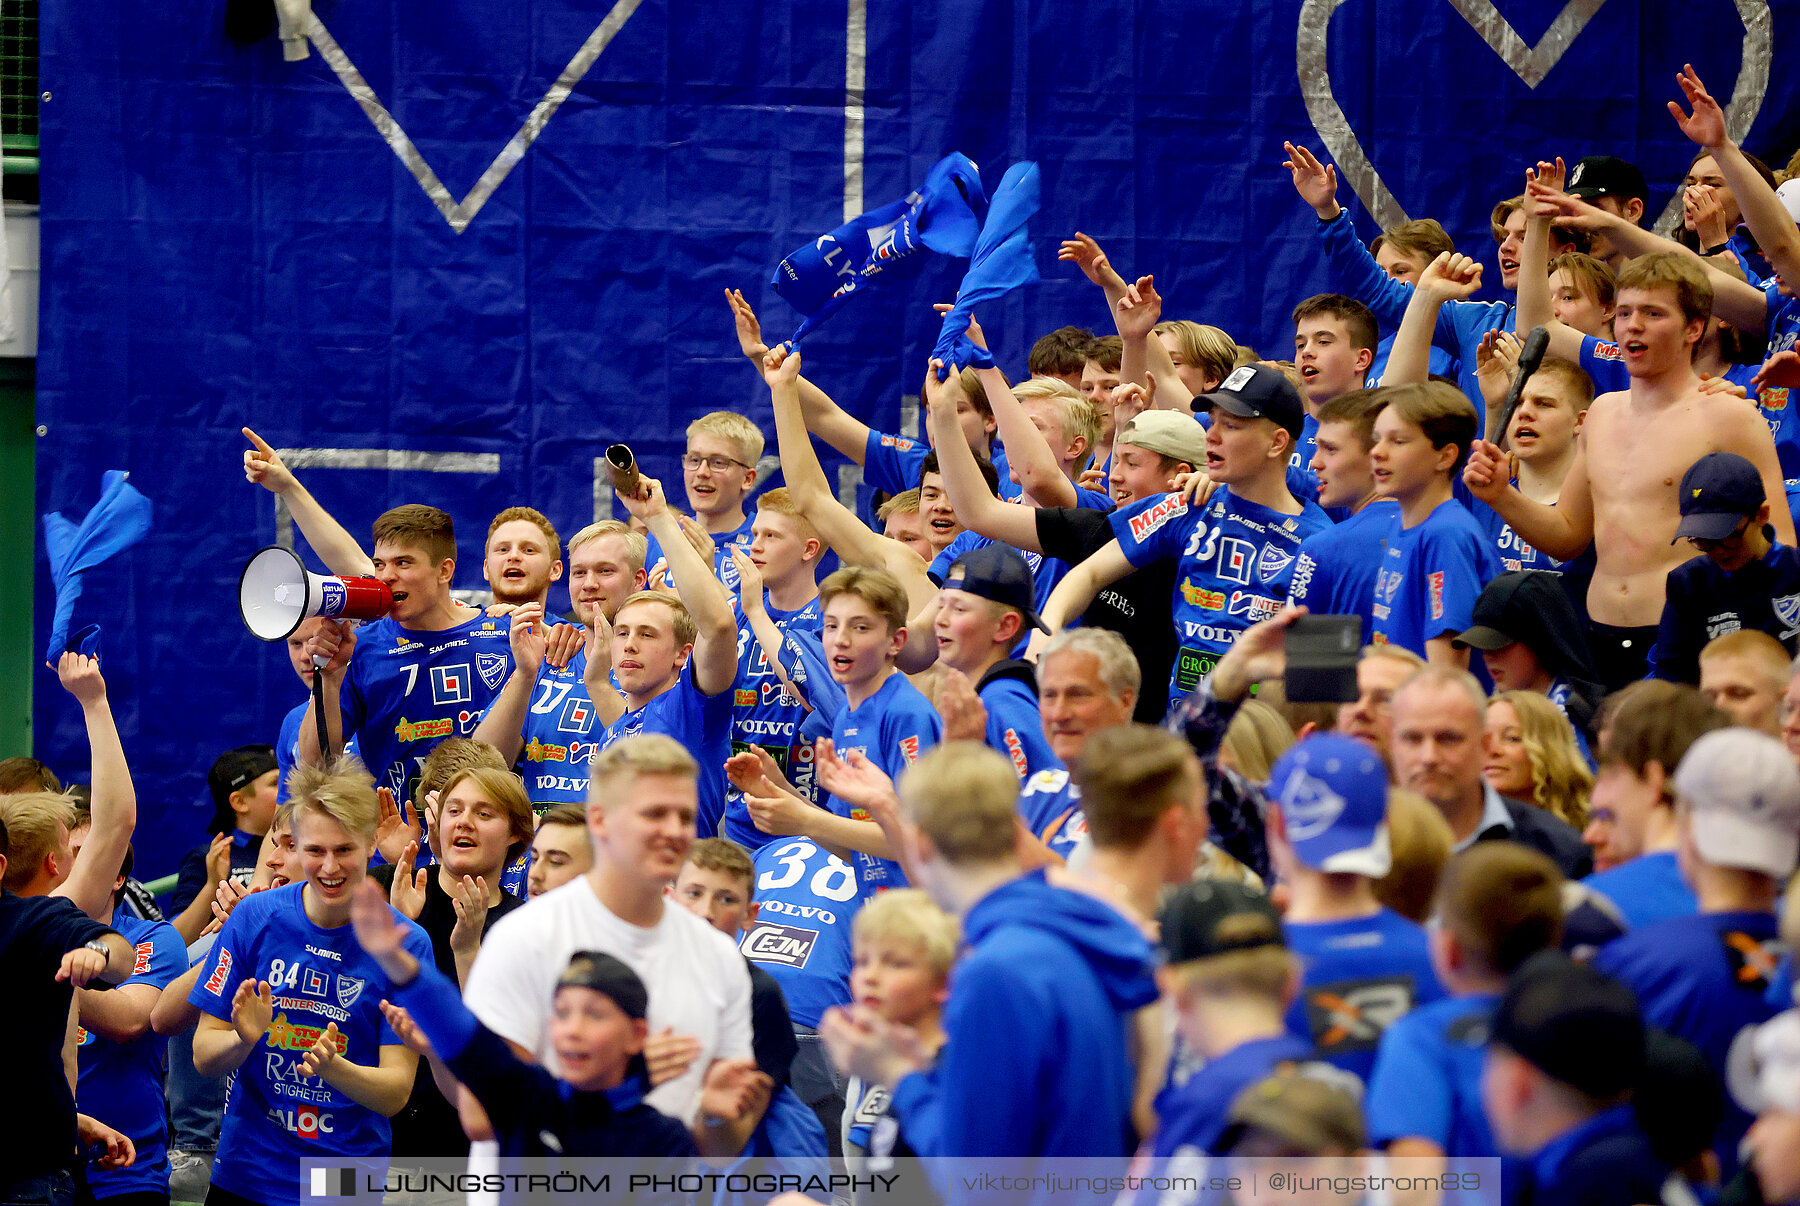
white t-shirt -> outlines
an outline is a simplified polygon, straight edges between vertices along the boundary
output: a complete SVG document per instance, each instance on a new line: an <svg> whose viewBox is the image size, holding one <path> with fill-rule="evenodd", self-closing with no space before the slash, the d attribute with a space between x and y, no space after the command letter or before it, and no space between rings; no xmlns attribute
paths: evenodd
<svg viewBox="0 0 1800 1206"><path fill-rule="evenodd" d="M729 938L677 904L666 904L660 922L647 929L622 921L599 901L585 875L534 899L498 921L485 937L464 994L465 1003L481 1022L502 1037L532 1051L546 1068L560 1075L548 1028L555 985L576 952L590 950L613 955L637 972L648 992L648 1023L652 1034L666 1029L701 1041L701 1053L686 1072L649 1092L646 1102L672 1117L691 1123L698 1114L705 1071L715 1058L752 1058L751 984L745 960Z"/></svg>

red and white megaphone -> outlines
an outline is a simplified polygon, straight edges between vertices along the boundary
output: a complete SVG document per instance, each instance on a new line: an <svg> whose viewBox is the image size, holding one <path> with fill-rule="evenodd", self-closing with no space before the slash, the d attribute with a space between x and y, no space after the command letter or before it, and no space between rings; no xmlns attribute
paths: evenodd
<svg viewBox="0 0 1800 1206"><path fill-rule="evenodd" d="M386 617L393 607L392 593L384 583L372 577L337 577L310 573L296 552L278 545L259 550L245 565L240 578L239 603L242 620L255 637L271 642L283 640L294 632L305 619L315 616L344 620L368 620Z"/></svg>

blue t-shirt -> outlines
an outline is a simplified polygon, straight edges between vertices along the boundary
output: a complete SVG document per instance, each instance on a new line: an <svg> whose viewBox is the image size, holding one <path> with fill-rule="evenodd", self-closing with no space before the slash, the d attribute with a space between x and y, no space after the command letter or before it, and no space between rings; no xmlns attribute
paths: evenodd
<svg viewBox="0 0 1800 1206"><path fill-rule="evenodd" d="M508 620L483 618L480 614L449 629L433 632L407 629L388 618L361 627L340 694L344 734L355 735L365 762L379 785L389 786L398 800L412 798L410 787L430 749L447 736L470 736L512 673Z"/></svg>
<svg viewBox="0 0 1800 1206"><path fill-rule="evenodd" d="M1480 994L1446 999L1419 1008L1389 1025L1380 1042L1364 1105L1371 1145L1381 1146L1404 1136L1432 1140L1450 1156L1493 1156L1499 1154L1482 1105L1480 1083L1490 1020L1499 996Z"/></svg>
<svg viewBox="0 0 1800 1206"><path fill-rule="evenodd" d="M738 570L730 555L730 548L737 545L746 549L754 542L751 530L754 516L747 514L742 524L731 532L711 534L714 545L714 573L729 591L735 592L738 584ZM667 570L667 560L656 537L648 535L645 563L647 578L653 577L658 569ZM675 586L672 577L665 577L665 583L671 587Z"/></svg>
<svg viewBox="0 0 1800 1206"><path fill-rule="evenodd" d="M942 741L942 718L930 701L899 672L894 671L874 694L855 707L846 706L832 725L833 748L840 759L858 750L897 783L924 752ZM867 891L906 886L906 879L897 862L858 852L855 860L860 880ZM858 820L871 820L864 810L827 795L825 803L836 814Z"/></svg>
<svg viewBox="0 0 1800 1206"><path fill-rule="evenodd" d="M1178 1087L1165 1091L1157 1100L1159 1124L1151 1143L1156 1163L1148 1176L1160 1176L1162 1163L1181 1152L1208 1153L1227 1124L1230 1106L1241 1091L1273 1074L1286 1065L1297 1065L1311 1059L1312 1047L1302 1039L1285 1035L1245 1042L1204 1065ZM1159 1201L1162 1192L1145 1185L1134 1200L1141 1206L1151 1206Z"/></svg>
<svg viewBox="0 0 1800 1206"><path fill-rule="evenodd" d="M737 634L738 670L734 685L731 753L746 751L753 743L767 751L795 787L806 799L815 799L813 742L800 732L808 710L775 673L742 609L740 598L733 597ZM742 793L728 784L722 836L752 851L774 839L755 826L742 802ZM800 609L785 613L768 603L765 591L765 606L778 631L820 632L823 607L816 596Z"/></svg>
<svg viewBox="0 0 1800 1206"><path fill-rule="evenodd" d="M167 1038L149 1030L135 1039L120 1044L78 1026L76 1037L79 1076L76 1094L77 1108L131 1138L137 1157L131 1168L109 1172L90 1160L85 1173L92 1196L102 1199L128 1193L167 1193L169 1173L166 1151L167 1120L164 1084ZM162 990L188 970L186 946L170 923L141 921L121 908L115 910L110 924L134 949L134 967L118 988L145 985Z"/></svg>
<svg viewBox="0 0 1800 1206"><path fill-rule="evenodd" d="M1466 509L1453 499L1444 501L1416 526L1405 529L1398 511L1390 513L1385 557L1377 576L1372 616L1374 643L1391 643L1425 656L1427 640L1464 631L1471 625L1473 607L1484 585L1503 572L1497 551Z"/></svg>
<svg viewBox="0 0 1800 1206"><path fill-rule="evenodd" d="M873 488L891 494L899 494L919 486L922 467L931 450L926 441L870 430L865 446L865 455L862 467L864 482ZM1009 466L1003 444L996 440L991 442L988 457L998 475L999 497L1006 499L1016 498L1022 493L1019 484L1009 481Z"/></svg>
<svg viewBox="0 0 1800 1206"><path fill-rule="evenodd" d="M522 730L524 741L521 757L524 783L531 802L539 808L559 803L586 803L589 769L599 743L594 739L597 712L584 684L587 651L580 649L563 668L554 667L547 659L540 667Z"/></svg>
<svg viewBox="0 0 1800 1206"><path fill-rule="evenodd" d="M1290 948L1303 962L1302 989L1286 1016L1289 1032L1314 1044L1317 1056L1366 1080L1372 1072L1377 1046L1385 1029L1413 1009L1444 996L1429 957L1424 927L1384 907L1375 916L1327 922L1286 922L1284 926Z"/></svg>
<svg viewBox="0 0 1800 1206"><path fill-rule="evenodd" d="M1504 571L1535 570L1560 573L1571 563L1556 560L1529 544L1490 506L1471 497L1466 499L1459 497L1458 502L1463 505L1492 544ZM1515 489L1518 483L1515 477L1510 483Z"/></svg>
<svg viewBox="0 0 1800 1206"><path fill-rule="evenodd" d="M300 1163L303 1159L364 1158L384 1176L392 1138L388 1119L317 1077L302 1077L299 1061L332 1022L338 1027L340 1057L363 1066L378 1066L381 1047L401 1044L377 1006L388 990L385 974L359 944L349 924L326 930L308 919L303 905L304 882L251 895L239 903L227 920L207 960L208 973L190 992L189 1003L228 1023L238 985L250 977L270 983L273 1003L273 1022L230 1081L211 1182L219 1188L271 1206L302 1201ZM434 962L430 939L417 924L393 912L406 934L401 945L422 963Z"/></svg>
<svg viewBox="0 0 1800 1206"><path fill-rule="evenodd" d="M1379 341L1370 367L1365 376L1365 388L1373 389L1382 385L1395 336L1391 333ZM1428 372L1432 375L1456 378L1460 369L1456 357L1441 347L1433 346L1429 351Z"/></svg>
<svg viewBox="0 0 1800 1206"><path fill-rule="evenodd" d="M601 734L599 749L604 750L623 738L643 733L668 735L682 745L699 763L697 833L701 837L715 836L719 830L726 793L725 761L729 758L733 696L730 689L708 697L693 683L691 659L681 670L675 684L636 709L628 710Z"/></svg>
<svg viewBox="0 0 1800 1206"><path fill-rule="evenodd" d="M1627 983L1636 993L1645 1021L1695 1043L1716 1075L1723 1076L1731 1043L1745 1027L1766 1021L1775 1013L1766 996L1780 957L1775 914L1733 911L1677 917L1637 929L1603 946L1593 958L1594 967ZM1728 1178L1737 1169L1737 1145L1753 1119L1727 1093L1724 1117L1715 1136L1714 1149Z"/></svg>
<svg viewBox="0 0 1800 1206"><path fill-rule="evenodd" d="M1384 555L1386 536L1399 505L1391 500L1376 500L1338 524L1307 537L1300 545L1289 587L1288 602L1307 606L1311 615L1361 615L1365 642L1368 636L1376 577Z"/></svg>
<svg viewBox="0 0 1800 1206"><path fill-rule="evenodd" d="M1179 647L1169 689L1171 703L1185 697L1215 665L1244 629L1275 614L1286 600L1298 550L1303 540L1329 527L1331 521L1315 503L1304 503L1301 513L1290 515L1236 497L1228 487L1221 487L1202 508L1192 508L1179 494L1157 495L1114 513L1110 524L1128 561L1137 569L1163 559L1179 559L1177 584L1172 604Z"/></svg>
<svg viewBox="0 0 1800 1206"><path fill-rule="evenodd" d="M1018 802L1018 810L1028 829L1054 852L1066 860L1087 831L1085 816L1081 808L1081 792L1068 770L1059 766L1034 773L1024 784Z"/></svg>
<svg viewBox="0 0 1800 1206"><path fill-rule="evenodd" d="M278 766L278 804L286 802L288 797L287 786L290 774L298 760L299 731L309 707L309 702L302 702L286 714L280 727L275 749ZM360 748L354 735L348 735L345 742L344 753L360 757Z"/></svg>
<svg viewBox="0 0 1800 1206"><path fill-rule="evenodd" d="M1033 686L1017 675L1004 673L986 678L977 691L987 713L986 740L990 747L1007 756L1023 783L1040 771L1063 765L1051 749L1043 731L1036 692Z"/></svg>
<svg viewBox="0 0 1800 1206"><path fill-rule="evenodd" d="M1680 873L1676 852L1662 851L1643 854L1607 870L1590 875L1584 882L1586 887L1606 897L1617 906L1629 928L1634 930L1673 918L1698 914L1698 901Z"/></svg>
<svg viewBox="0 0 1800 1206"><path fill-rule="evenodd" d="M825 1009L850 1003L849 979L852 967L852 920L864 901L864 889L854 868L805 837L772 838L756 852L754 898L760 907L756 920L746 929L740 941L741 953L768 972L780 985L794 1023L816 1028Z"/></svg>

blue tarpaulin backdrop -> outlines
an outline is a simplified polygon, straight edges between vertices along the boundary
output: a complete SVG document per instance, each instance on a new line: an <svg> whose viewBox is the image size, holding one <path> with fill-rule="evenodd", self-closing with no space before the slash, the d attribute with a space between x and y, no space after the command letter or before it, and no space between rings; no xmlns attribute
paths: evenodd
<svg viewBox="0 0 1800 1206"><path fill-rule="evenodd" d="M1691 59L1717 95L1761 103L1746 144L1779 167L1800 137L1791 1L1605 2L1570 42L1560 1L1422 0L1076 3L1071 0L852 2L643 0L630 14L523 158L457 234L320 55L286 64L274 39L243 49L223 38L222 2L171 6L92 0L43 6L43 295L39 379L39 511L85 512L105 469L122 468L157 508L150 539L92 574L75 622L105 621L103 664L142 800L138 866L155 876L205 835L204 768L226 746L266 739L303 692L280 649L251 639L235 615L239 566L277 534L272 497L241 479L239 426L250 424L279 447L494 454L493 473L321 466L304 475L318 497L359 535L386 506L429 500L454 514L463 547L457 586L481 586L479 543L496 509L529 502L569 533L595 517L593 459L618 439L672 484L685 422L712 408L741 408L769 428L765 387L738 355L720 290L741 287L778 336L799 318L766 284L780 257L846 218L846 100L862 100L861 194L870 208L902 195L953 149L980 163L990 191L1013 161L1042 165L1042 208L1030 227L1043 280L979 315L1013 373L1033 337L1068 321L1110 330L1099 293L1055 257L1056 240L1079 228L1097 237L1127 276L1154 271L1171 315L1217 323L1270 355L1284 348L1292 303L1326 286L1307 211L1280 168L1283 138L1321 144L1302 92L1300 63L1331 101L1406 214L1438 217L1495 272L1486 214L1538 155L1614 151L1644 165L1663 208L1691 153L1663 110L1680 63ZM463 198L612 9L604 0L317 0L317 17L453 198ZM806 344L807 373L876 425L892 429L916 384L962 262L937 258L858 297ZM46 671L36 682L38 753L69 778L86 774L81 714ZM51 612L48 576L40 561L34 643L41 647ZM862 97L846 97L847 64L867 41ZM1366 238L1376 226L1343 188Z"/></svg>

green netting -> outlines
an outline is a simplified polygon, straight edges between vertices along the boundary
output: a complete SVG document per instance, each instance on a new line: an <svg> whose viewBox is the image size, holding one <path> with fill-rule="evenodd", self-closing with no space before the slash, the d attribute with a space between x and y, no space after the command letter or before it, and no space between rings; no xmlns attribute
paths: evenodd
<svg viewBox="0 0 1800 1206"><path fill-rule="evenodd" d="M7 171L36 170L38 145L39 83L38 70L38 26L39 0L0 0L0 152L4 153Z"/></svg>

